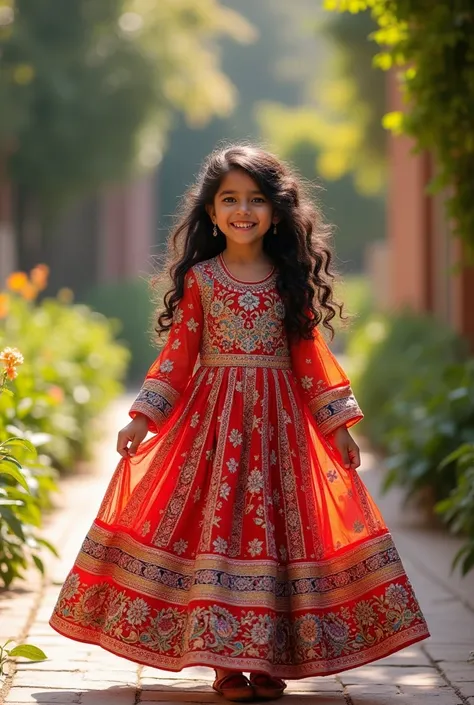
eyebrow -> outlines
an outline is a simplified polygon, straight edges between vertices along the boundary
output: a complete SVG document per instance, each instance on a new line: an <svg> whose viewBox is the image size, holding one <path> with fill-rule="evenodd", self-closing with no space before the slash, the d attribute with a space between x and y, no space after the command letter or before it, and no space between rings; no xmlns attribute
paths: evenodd
<svg viewBox="0 0 474 705"><path fill-rule="evenodd" d="M238 193L238 191L234 190L228 190L217 193L219 196L226 195L232 195L236 193ZM263 193L262 191L257 189L258 190L252 190L248 193L254 194L258 194L263 195Z"/></svg>

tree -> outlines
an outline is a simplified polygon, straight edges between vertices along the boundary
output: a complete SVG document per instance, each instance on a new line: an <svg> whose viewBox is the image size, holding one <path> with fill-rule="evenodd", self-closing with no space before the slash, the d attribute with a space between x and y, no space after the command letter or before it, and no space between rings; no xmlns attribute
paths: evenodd
<svg viewBox="0 0 474 705"><path fill-rule="evenodd" d="M437 0L436 4L425 0L325 0L326 9L356 14L369 9L378 26L373 36L381 50L376 59L379 68L396 70L406 105L404 112L389 113L383 123L396 133L404 133L414 138L418 150L428 150L436 158L437 174L430 186L432 192L444 190L448 192L447 204L449 216L452 220L455 233L461 237L470 253L474 253L474 202L472 196L472 185L474 181L474 36L474 12L472 0Z"/></svg>
<svg viewBox="0 0 474 705"><path fill-rule="evenodd" d="M243 42L250 39L253 31L244 19L215 0L127 0L40 0L0 0L0 98L2 105L0 124L0 153L6 160L9 175L23 193L34 199L43 212L55 213L62 204L106 182L127 178L135 169L151 169L159 162L173 114L181 111L192 124L201 124L214 115L226 115L232 110L236 97L233 85L220 70L214 44L222 34Z"/></svg>
<svg viewBox="0 0 474 705"><path fill-rule="evenodd" d="M277 122L276 130L285 133L289 140L293 134L297 140L304 139L313 145L317 153L316 172L329 181L335 181L348 175L352 176L357 190L365 196L381 194L384 190L386 177L386 162L385 135L381 123L385 108L385 95L384 78L372 65L377 50L367 35L377 26L367 11L358 15L357 20L342 14L317 22L315 41L329 43L329 50L322 71L315 70L307 91L308 95L303 107L287 108L273 104L262 103L259 112L261 124L266 125Z"/></svg>

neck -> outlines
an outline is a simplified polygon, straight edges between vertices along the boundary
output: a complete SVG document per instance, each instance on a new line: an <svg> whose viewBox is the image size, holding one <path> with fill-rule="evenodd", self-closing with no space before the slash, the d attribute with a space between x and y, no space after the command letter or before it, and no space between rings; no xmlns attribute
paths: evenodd
<svg viewBox="0 0 474 705"><path fill-rule="evenodd" d="M239 245L228 240L224 251L225 255L224 256L227 263L234 264L240 264L242 265L256 263L264 263L269 262L269 259L263 250L262 242L261 241L249 244L250 245Z"/></svg>

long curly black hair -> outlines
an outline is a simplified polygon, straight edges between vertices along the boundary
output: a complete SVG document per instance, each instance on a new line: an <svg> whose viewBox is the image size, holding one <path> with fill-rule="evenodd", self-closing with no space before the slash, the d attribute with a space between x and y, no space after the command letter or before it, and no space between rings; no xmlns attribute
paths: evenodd
<svg viewBox="0 0 474 705"><path fill-rule="evenodd" d="M226 249L225 235L219 231L217 238L212 236L213 225L205 207L212 204L222 179L231 169L242 169L257 183L261 191L271 202L279 219L276 235L270 228L263 240L263 249L274 265L277 273L276 286L286 308L285 324L288 335L307 339L311 338L315 327L321 324L333 335L334 331L331 321L337 314L342 318L342 305L333 300L332 252L329 242L331 230L323 221L304 181L287 165L272 154L258 147L245 144L236 144L214 150L206 159L195 184L185 195L169 240L166 260L161 267L163 274L155 278L153 283L155 291L163 290L163 276L171 277L172 287L165 293L155 329L158 336L170 329L174 312L183 295L185 274L197 263L213 258Z"/></svg>

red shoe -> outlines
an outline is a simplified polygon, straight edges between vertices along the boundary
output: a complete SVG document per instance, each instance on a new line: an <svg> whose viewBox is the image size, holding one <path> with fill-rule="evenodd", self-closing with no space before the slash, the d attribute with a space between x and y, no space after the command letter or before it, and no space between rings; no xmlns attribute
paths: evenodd
<svg viewBox="0 0 474 705"><path fill-rule="evenodd" d="M266 700L272 700L282 697L287 686L283 680L269 676L265 674L260 674L250 674L250 683L253 688L256 697Z"/></svg>
<svg viewBox="0 0 474 705"><path fill-rule="evenodd" d="M231 673L221 678L214 681L212 688L220 695L229 701L238 702L246 702L252 700L254 697L254 691L248 679L242 673Z"/></svg>

